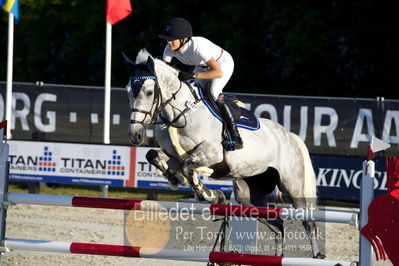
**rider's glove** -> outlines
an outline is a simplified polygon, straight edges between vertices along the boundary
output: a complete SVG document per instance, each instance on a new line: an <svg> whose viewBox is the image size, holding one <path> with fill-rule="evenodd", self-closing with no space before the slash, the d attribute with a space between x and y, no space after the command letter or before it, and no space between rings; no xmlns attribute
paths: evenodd
<svg viewBox="0 0 399 266"><path fill-rule="evenodd" d="M192 79L196 78L194 76L194 73L186 72L179 72L178 77L179 79L183 81Z"/></svg>

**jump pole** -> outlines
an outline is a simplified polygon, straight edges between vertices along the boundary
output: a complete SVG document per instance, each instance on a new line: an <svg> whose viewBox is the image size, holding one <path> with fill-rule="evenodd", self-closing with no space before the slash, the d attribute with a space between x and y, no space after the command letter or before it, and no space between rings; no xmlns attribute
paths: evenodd
<svg viewBox="0 0 399 266"><path fill-rule="evenodd" d="M337 223L342 223L354 225L357 223L357 213L351 212L329 211L287 208L252 207L236 205L228 205L208 204L181 202L153 201L149 200L134 200L86 197L68 196L33 194L8 192L6 196L8 204L28 204L39 205L62 206L75 207L98 208L126 210L159 211L170 212L181 212L181 209L192 214L215 215L226 216L259 218L275 219L278 217L285 220L300 220L317 221Z"/></svg>
<svg viewBox="0 0 399 266"><path fill-rule="evenodd" d="M112 256L158 259L203 262L240 264L261 265L294 266L309 265L321 266L325 265L331 266L339 264L346 266L355 265L355 262L301 258L291 258L261 255L246 254L219 252L208 252L188 251L177 249L160 249L140 247L99 244L85 243L65 242L38 240L14 239L9 238L4 240L4 248L11 250L13 249L20 250L67 253Z"/></svg>

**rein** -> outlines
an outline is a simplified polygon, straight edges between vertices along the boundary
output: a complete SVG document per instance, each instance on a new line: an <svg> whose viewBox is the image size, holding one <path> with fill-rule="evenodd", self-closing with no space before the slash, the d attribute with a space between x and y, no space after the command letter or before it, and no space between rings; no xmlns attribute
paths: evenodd
<svg viewBox="0 0 399 266"><path fill-rule="evenodd" d="M180 113L171 121L169 121L165 118L160 115L159 115L163 122L157 122L153 124L165 124L172 127L180 128L184 128L187 124L187 120L185 116L185 114L192 108L187 107L182 111L181 111L175 107L174 106L170 104L170 106L174 109L175 109L179 110ZM190 90L191 93L195 100L194 103L195 105L201 101L203 99L198 98L198 97L191 85L190 83L185 82ZM174 124L183 116L185 120L185 122L183 126L178 126ZM164 106L166 106L166 103L169 103L172 99L175 99L175 97L180 90L183 82L181 80L179 90L174 93L172 98L169 99L168 100L165 104Z"/></svg>
<svg viewBox="0 0 399 266"><path fill-rule="evenodd" d="M176 99L176 95L180 92L183 83L181 80L179 88L176 92L172 93L172 97L171 97L165 101L163 101L161 90L156 76L134 76L130 79L135 81L132 83L143 83L143 80L150 79L155 80L154 94L154 98L153 103L149 111L144 110L135 108L131 109L131 112L138 112L144 114L144 118L141 120L130 119L130 123L137 123L143 125L143 127L147 127L148 125L163 124L173 127L180 128L184 128L187 124L187 120L184 114L191 110L188 106L182 111L171 104L171 101ZM169 121L165 118L161 116L161 111L168 105L180 112L172 121ZM203 99L198 98L198 97L190 83L185 82L188 86L189 89L195 100L194 103L195 105ZM176 125L176 123L183 115L185 121L183 126ZM151 121L145 124L144 121L146 120L147 116L151 116ZM156 120L159 115L162 121L158 122Z"/></svg>

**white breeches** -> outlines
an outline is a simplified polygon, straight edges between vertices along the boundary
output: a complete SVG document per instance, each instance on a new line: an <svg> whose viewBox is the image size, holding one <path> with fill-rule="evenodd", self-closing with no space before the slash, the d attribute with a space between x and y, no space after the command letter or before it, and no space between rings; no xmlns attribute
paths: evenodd
<svg viewBox="0 0 399 266"><path fill-rule="evenodd" d="M206 83L210 81L211 85L210 89L212 95L215 100L217 99L219 94L222 93L225 86L229 80L232 75L234 68L234 61L232 57L228 52L224 50L222 56L217 61L223 73L223 77L215 79L210 80L206 79L201 79L195 80L199 83L204 87ZM205 72L209 70L200 66L196 66L194 70L194 72Z"/></svg>

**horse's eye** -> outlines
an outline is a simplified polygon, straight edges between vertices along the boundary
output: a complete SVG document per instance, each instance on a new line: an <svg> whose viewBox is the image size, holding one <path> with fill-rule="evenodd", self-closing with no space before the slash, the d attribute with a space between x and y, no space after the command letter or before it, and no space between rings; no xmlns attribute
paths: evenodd
<svg viewBox="0 0 399 266"><path fill-rule="evenodd" d="M145 94L148 96L152 96L153 92L154 91L149 91Z"/></svg>

